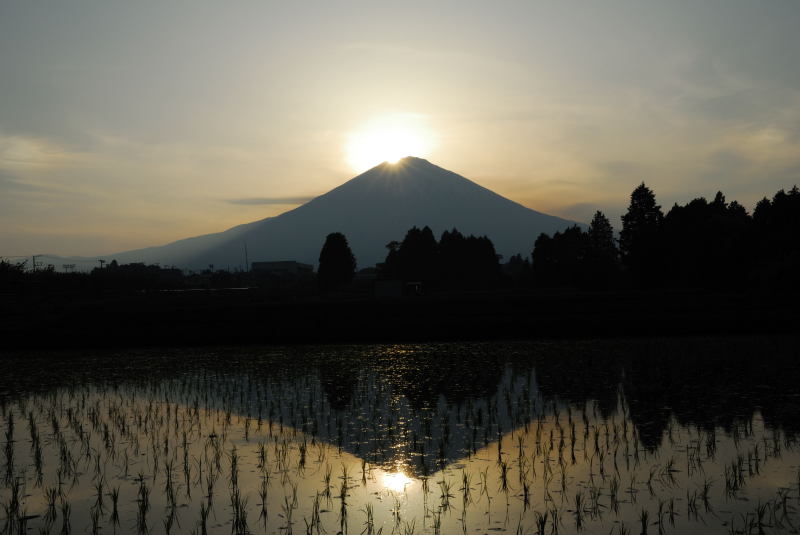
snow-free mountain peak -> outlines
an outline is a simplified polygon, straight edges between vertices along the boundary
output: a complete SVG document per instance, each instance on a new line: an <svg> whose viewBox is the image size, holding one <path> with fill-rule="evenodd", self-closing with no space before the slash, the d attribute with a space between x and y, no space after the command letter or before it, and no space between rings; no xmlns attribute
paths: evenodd
<svg viewBox="0 0 800 535"><path fill-rule="evenodd" d="M464 234L486 235L494 242L496 250L506 258L517 253L530 254L536 237L543 232L550 233L569 227L573 222L532 210L497 194L460 175L435 165L425 159L408 156L395 163L384 162L304 204L278 216L235 227L225 232L196 237L162 246L111 255L121 262L154 262L186 268L200 269L212 264L218 267L243 268L245 264L244 249L246 244L249 261L295 260L316 265L324 239L330 232L342 232L347 237L360 268L372 266L386 257L386 243L402 239L411 226L430 226L437 236L445 230L456 228Z"/></svg>

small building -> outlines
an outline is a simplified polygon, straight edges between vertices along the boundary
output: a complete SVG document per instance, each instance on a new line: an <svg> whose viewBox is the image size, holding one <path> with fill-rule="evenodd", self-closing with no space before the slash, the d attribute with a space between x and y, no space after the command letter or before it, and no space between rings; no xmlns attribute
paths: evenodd
<svg viewBox="0 0 800 535"><path fill-rule="evenodd" d="M271 275L281 277L295 277L313 274L313 266L295 261L270 261L268 262L253 262L251 268L253 272L266 275Z"/></svg>

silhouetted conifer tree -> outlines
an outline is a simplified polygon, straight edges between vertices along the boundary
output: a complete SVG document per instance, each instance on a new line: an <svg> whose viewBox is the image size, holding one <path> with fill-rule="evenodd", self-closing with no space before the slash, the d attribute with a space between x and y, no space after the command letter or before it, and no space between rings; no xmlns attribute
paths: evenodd
<svg viewBox="0 0 800 535"><path fill-rule="evenodd" d="M445 286L456 286L461 285L465 282L467 277L468 251L467 239L455 228L450 231L445 230L442 234L439 243L439 258L440 276Z"/></svg>
<svg viewBox="0 0 800 535"><path fill-rule="evenodd" d="M385 245L388 251L387 256L382 266L379 264L379 273L385 278L400 278L399 268L398 251L400 246L400 242L394 240Z"/></svg>
<svg viewBox="0 0 800 535"><path fill-rule="evenodd" d="M622 230L620 234L619 248L623 262L630 268L639 283L649 285L657 283L661 272L659 264L662 258L659 240L663 216L661 208L656 202L654 193L643 183L632 192L628 212L622 216Z"/></svg>
<svg viewBox="0 0 800 535"><path fill-rule="evenodd" d="M595 288L604 288L612 284L616 276L618 265L618 252L613 234L613 228L608 219L601 211L597 211L594 215L587 233L588 246L585 257L585 274L583 278L586 285Z"/></svg>
<svg viewBox="0 0 800 535"><path fill-rule="evenodd" d="M430 228L426 226L421 229L414 227L407 232L406 236L397 251L397 272L405 281L415 281L427 283L432 283L436 279L438 245Z"/></svg>
<svg viewBox="0 0 800 535"><path fill-rule="evenodd" d="M338 288L351 282L355 274L356 262L346 238L343 234L336 232L328 235L319 256L318 283L322 291Z"/></svg>
<svg viewBox="0 0 800 535"><path fill-rule="evenodd" d="M597 211L593 217L588 230L589 245L591 249L599 255L614 259L617 257L617 250L613 235L613 229L608 219L601 211Z"/></svg>
<svg viewBox="0 0 800 535"><path fill-rule="evenodd" d="M496 283L500 275L500 271L499 258L496 252L493 244L489 238L485 236L477 237L470 235L466 240L466 273L468 284L474 287L485 287L490 286Z"/></svg>
<svg viewBox="0 0 800 535"><path fill-rule="evenodd" d="M771 285L796 284L796 275L800 268L800 190L795 186L787 193L782 189L776 193L771 201L765 198L758 202L753 214L755 249L758 255L758 278L764 283Z"/></svg>

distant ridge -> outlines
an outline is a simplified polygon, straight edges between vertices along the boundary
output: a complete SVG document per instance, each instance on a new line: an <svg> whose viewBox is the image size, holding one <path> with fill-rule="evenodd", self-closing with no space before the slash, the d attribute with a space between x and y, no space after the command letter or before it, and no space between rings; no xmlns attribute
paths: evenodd
<svg viewBox="0 0 800 535"><path fill-rule="evenodd" d="M223 232L184 239L162 246L123 252L103 257L123 263L134 262L157 263L192 269L204 269L212 264L217 268L244 269L244 246L247 245L249 261L293 260L316 265L326 234L339 231L346 235L356 257L360 269L384 260L387 252L385 245L394 240L402 240L407 230L413 226L430 226L437 236L454 227L465 234L486 235L494 242L497 252L506 259L516 253L529 254L538 235L564 229L574 222L535 211L499 195L463 177L420 158L407 157L394 164L383 163L300 206L278 216L237 226Z"/></svg>

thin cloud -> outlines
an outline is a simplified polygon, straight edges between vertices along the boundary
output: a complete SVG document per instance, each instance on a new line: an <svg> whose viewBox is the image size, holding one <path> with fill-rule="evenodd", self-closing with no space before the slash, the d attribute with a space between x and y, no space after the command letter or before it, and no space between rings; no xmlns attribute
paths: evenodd
<svg viewBox="0 0 800 535"><path fill-rule="evenodd" d="M20 136L16 136L0 135L0 163L7 164L21 164L50 165L58 163L64 160L68 155L58 147L35 138Z"/></svg>
<svg viewBox="0 0 800 535"><path fill-rule="evenodd" d="M1 170L0 171L0 192L37 192L46 191L46 188L18 180L10 175Z"/></svg>
<svg viewBox="0 0 800 535"><path fill-rule="evenodd" d="M241 205L289 205L304 204L315 197L309 196L302 196L300 197L254 197L235 199L229 199L225 201L230 204Z"/></svg>

